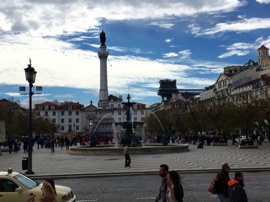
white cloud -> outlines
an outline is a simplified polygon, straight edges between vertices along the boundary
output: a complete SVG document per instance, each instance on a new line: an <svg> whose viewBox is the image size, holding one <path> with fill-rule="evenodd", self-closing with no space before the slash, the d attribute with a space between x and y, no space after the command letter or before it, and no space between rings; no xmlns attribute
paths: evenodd
<svg viewBox="0 0 270 202"><path fill-rule="evenodd" d="M255 42L254 44L249 43L245 43L237 42L239 43L234 43L228 46L220 46L222 47L226 47L227 52L218 56L218 58L225 58L230 57L235 55L239 56L243 56L249 54L251 50L258 49L259 46L263 44L267 44L267 40L265 40L262 38L258 38ZM270 38L268 42L269 44L270 42Z"/></svg>
<svg viewBox="0 0 270 202"><path fill-rule="evenodd" d="M266 47L270 47L270 37L269 35L267 39L262 38L264 37L260 37L255 41L255 45L253 45L257 48L256 49L262 45L265 45Z"/></svg>
<svg viewBox="0 0 270 202"><path fill-rule="evenodd" d="M201 26L200 28L197 24L190 24L188 27L190 30L192 34L196 35L200 35L201 30Z"/></svg>
<svg viewBox="0 0 270 202"><path fill-rule="evenodd" d="M196 1L184 0L180 2L175 0L166 0L154 1L156 0L142 1L132 0L126 1L118 0L112 1L108 0L92 1L80 0L68 1L64 0L54 1L42 1L26 0L22 1L10 0L2 0L0 6L1 13L0 18L0 32L11 33L28 33L35 36L54 36L64 34L68 35L80 32L85 32L90 29L93 30L100 26L100 20L105 18L110 21L144 19L155 19L168 18L172 16L193 16L202 13L212 13L229 12L245 5L246 1L230 0L225 0L221 1L213 0L198 0ZM172 27L173 23L166 21L160 22L156 22L152 24L168 29Z"/></svg>
<svg viewBox="0 0 270 202"><path fill-rule="evenodd" d="M269 4L270 2L270 0L255 0L259 3L264 4Z"/></svg>
<svg viewBox="0 0 270 202"><path fill-rule="evenodd" d="M191 52L188 48L188 50L184 50L179 52L180 58L183 59L189 58L190 54L191 56Z"/></svg>
<svg viewBox="0 0 270 202"><path fill-rule="evenodd" d="M167 43L169 43L174 39L171 38L170 38L163 40Z"/></svg>
<svg viewBox="0 0 270 202"><path fill-rule="evenodd" d="M167 29L170 29L175 25L171 23L165 23L153 22L151 23L150 24L150 25L154 25L159 27Z"/></svg>
<svg viewBox="0 0 270 202"><path fill-rule="evenodd" d="M201 30L200 28L196 27L190 25L190 28L193 34L200 35L213 35L222 32L241 32L254 30L263 29L269 29L270 27L270 18L250 18L248 19L242 19L238 21L234 21L225 23L219 23L214 27L209 29Z"/></svg>
<svg viewBox="0 0 270 202"><path fill-rule="evenodd" d="M65 99L72 98L75 97L71 94L64 94L60 95L62 94L58 95L60 94L53 96L57 99Z"/></svg>
<svg viewBox="0 0 270 202"><path fill-rule="evenodd" d="M0 51L1 58L0 63L1 70L0 81L5 84L26 85L24 70L28 63L28 58L32 58L32 63L37 72L37 76L35 85L68 87L88 89L96 91L99 87L99 60L97 56L99 44L85 44L98 49L94 52L79 49L69 42L81 41L90 38L98 38L102 21L116 21L139 20L158 26L167 30L174 26L173 17L194 16L201 14L207 14L230 12L244 5L246 1L230 0L198 0L194 1L186 0L153 0L143 1L131 0L127 1L117 0L113 1L107 0L94 1L78 0L60 0L56 1L50 0L45 1L41 0L2 0L0 6L0 32L1 36ZM149 88L157 86L159 80L164 78L164 76L190 83L190 77L186 78L186 71L197 67L178 64L171 64L181 58L188 58L191 53L189 49L178 52L165 53L162 60L153 60L146 58L127 56L117 56L110 55L108 59L108 82L109 88L118 92L123 90L123 86L128 86L135 83L142 84ZM65 38L66 42L60 41L57 37L65 37L80 33L90 33L94 36L79 36L71 39ZM110 46L107 51L127 52L127 47ZM189 26L195 35L203 30L195 23ZM141 53L142 49L129 47L128 51L135 53ZM191 78L199 85L209 82L202 79ZM69 94L57 96L59 98L69 98ZM145 95L154 96L152 91L146 91ZM164 42L169 43L174 39L167 38ZM218 68L211 68L212 72L218 71ZM201 67L197 73L204 72ZM140 88L133 91L139 92ZM202 61L199 65L205 65Z"/></svg>
<svg viewBox="0 0 270 202"><path fill-rule="evenodd" d="M163 54L163 58L177 57L179 55L177 53L171 52L169 53L167 53Z"/></svg>
<svg viewBox="0 0 270 202"><path fill-rule="evenodd" d="M217 57L220 58L224 58L229 57L234 55L241 56L247 55L249 52L250 51L242 50L232 50L232 51L225 53Z"/></svg>

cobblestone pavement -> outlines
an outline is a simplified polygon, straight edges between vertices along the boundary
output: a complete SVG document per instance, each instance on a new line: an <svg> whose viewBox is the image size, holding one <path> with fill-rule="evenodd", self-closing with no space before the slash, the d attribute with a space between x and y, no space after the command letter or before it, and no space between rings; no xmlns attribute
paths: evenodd
<svg viewBox="0 0 270 202"><path fill-rule="evenodd" d="M235 169L254 169L258 170L262 169L270 170L270 142L264 142L262 146L259 146L259 149L239 149L233 145L225 146L206 146L202 149L197 149L196 145L189 145L190 152L165 154L133 155L131 154L131 168L124 168L124 155L99 156L77 155L72 155L64 148L56 148L54 153L50 152L50 149L38 149L34 148L33 157L33 170L37 176L48 175L59 176L63 175L70 176L79 174L86 175L93 175L106 174L110 175L115 174L131 174L135 172L145 173L156 172L160 164L165 163L169 165L171 170L205 172L203 171L220 169L222 164L226 162L230 164L232 170ZM2 152L0 156L0 170L4 170L10 167L15 171L24 172L22 169L22 158L28 155L21 150L17 153Z"/></svg>

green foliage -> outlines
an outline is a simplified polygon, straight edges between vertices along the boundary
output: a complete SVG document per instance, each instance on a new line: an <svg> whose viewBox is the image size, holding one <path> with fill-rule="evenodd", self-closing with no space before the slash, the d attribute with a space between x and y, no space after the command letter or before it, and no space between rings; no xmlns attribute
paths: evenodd
<svg viewBox="0 0 270 202"><path fill-rule="evenodd" d="M169 131L175 133L182 133L191 132L195 134L203 132L207 132L212 131L219 134L240 131L244 134L257 130L261 131L265 130L270 131L270 99L251 98L247 99L242 99L238 102L235 103L231 102L224 102L224 100L211 100L207 102L196 103L196 104L185 105L185 109L170 110L166 110L155 112L163 126L166 132ZM161 127L155 116L151 114L146 118L147 128L147 132L162 134L163 132Z"/></svg>
<svg viewBox="0 0 270 202"><path fill-rule="evenodd" d="M27 110L21 107L18 101L17 101L13 98L8 99L10 100L1 100L0 105L0 120L4 120L6 123L6 131L7 137L20 136L27 136L29 133L29 110ZM50 121L40 117L36 118L35 116L32 117L33 127L33 132L39 134L48 134L56 131L56 129L55 125L50 122Z"/></svg>

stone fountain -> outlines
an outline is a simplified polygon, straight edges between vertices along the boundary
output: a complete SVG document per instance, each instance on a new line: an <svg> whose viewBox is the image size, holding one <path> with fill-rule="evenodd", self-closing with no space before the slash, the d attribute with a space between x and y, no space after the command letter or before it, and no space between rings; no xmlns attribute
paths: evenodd
<svg viewBox="0 0 270 202"><path fill-rule="evenodd" d="M131 115L130 108L132 108L135 103L134 102L130 102L130 95L128 94L127 98L128 102L123 102L124 107L126 110L126 121L121 123L120 121L120 124L121 124L123 129L125 129L125 132L121 139L120 144L121 145L123 146L128 145L133 147L142 146L140 142L139 142L137 138L133 133L133 128L134 126L131 120ZM119 122L117 123L118 125L119 123Z"/></svg>
<svg viewBox="0 0 270 202"><path fill-rule="evenodd" d="M123 147L126 145L130 145L131 154L151 154L172 153L176 153L189 151L189 144L171 144L166 145L158 144L146 144L142 145L137 138L133 133L133 125L131 119L131 114L130 109L134 103L130 102L130 98L129 93L127 97L128 101L123 103L126 110L126 122L117 122L126 130L121 138L120 144L115 144L118 146L110 145L96 145L95 147L87 146L83 145L75 147L71 147L69 152L72 154L98 155L123 155Z"/></svg>

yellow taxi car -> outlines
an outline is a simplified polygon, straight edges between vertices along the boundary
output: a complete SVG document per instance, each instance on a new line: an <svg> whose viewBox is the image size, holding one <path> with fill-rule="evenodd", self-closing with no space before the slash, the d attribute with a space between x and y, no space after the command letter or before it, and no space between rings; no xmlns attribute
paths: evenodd
<svg viewBox="0 0 270 202"><path fill-rule="evenodd" d="M30 194L33 194L36 202L38 201L42 194L41 186L42 188L42 183L37 182L20 173L16 172L12 172L12 169L8 169L8 171L6 171L0 172L0 201L7 202L26 202L28 199ZM55 187L57 195L57 202L72 202L76 201L76 197L73 193L71 189L71 188L65 186L55 185Z"/></svg>

